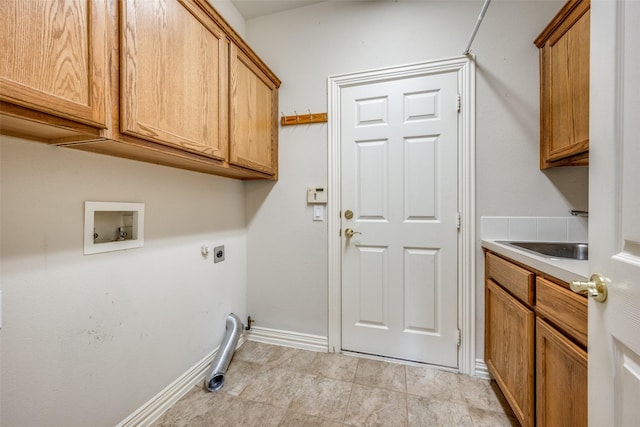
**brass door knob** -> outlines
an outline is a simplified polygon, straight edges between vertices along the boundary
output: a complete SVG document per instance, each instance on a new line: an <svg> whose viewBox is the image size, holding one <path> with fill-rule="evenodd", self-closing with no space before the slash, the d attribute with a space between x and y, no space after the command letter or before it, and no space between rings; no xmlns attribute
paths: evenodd
<svg viewBox="0 0 640 427"><path fill-rule="evenodd" d="M345 231L345 236L349 238L353 237L356 234L362 234L361 232L355 231L354 230L350 228L346 228Z"/></svg>
<svg viewBox="0 0 640 427"><path fill-rule="evenodd" d="M598 274L593 274L590 279L590 281L582 282L584 281L571 281L570 286L571 290L577 293L585 292L592 297L598 302L604 302L607 298L607 292L606 279L602 275Z"/></svg>

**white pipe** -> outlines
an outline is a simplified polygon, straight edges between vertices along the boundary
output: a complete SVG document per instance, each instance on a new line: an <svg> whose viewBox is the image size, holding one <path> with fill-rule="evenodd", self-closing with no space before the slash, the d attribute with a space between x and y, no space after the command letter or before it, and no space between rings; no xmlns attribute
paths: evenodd
<svg viewBox="0 0 640 427"><path fill-rule="evenodd" d="M471 46L473 42L477 32L483 19L487 9L491 0L485 0L485 1L482 8L468 43L463 55L468 55L470 51Z"/></svg>
<svg viewBox="0 0 640 427"><path fill-rule="evenodd" d="M216 391L223 387L226 372L235 351L238 341L243 329L243 325L240 319L237 315L230 313L226 320L226 332L214 359L213 359L210 373L206 380L206 386L209 391Z"/></svg>

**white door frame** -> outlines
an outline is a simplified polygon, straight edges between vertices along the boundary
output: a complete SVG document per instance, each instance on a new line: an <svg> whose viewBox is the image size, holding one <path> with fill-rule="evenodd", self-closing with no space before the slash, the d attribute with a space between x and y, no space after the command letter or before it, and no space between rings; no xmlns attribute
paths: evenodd
<svg viewBox="0 0 640 427"><path fill-rule="evenodd" d="M475 63L471 57L463 56L454 58L333 76L328 78L328 114L331 118L328 125L329 135L328 158L329 197L327 210L328 232L328 347L330 352L341 352L341 264L342 260L340 231L341 146L340 134L341 122L341 89L345 87L374 83L386 80L455 71L458 75L458 91L460 95L461 103L458 125L458 204L461 217L461 225L458 237L458 327L462 331L461 342L458 350L459 372L475 376L476 333L475 308L476 233L475 228Z"/></svg>

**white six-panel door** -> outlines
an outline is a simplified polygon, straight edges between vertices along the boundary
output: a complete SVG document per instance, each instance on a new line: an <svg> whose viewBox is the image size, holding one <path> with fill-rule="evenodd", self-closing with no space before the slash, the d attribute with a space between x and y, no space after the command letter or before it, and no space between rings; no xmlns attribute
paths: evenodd
<svg viewBox="0 0 640 427"><path fill-rule="evenodd" d="M458 320L458 114L457 71L447 71L347 87L341 90L341 122L342 290L342 349L457 368ZM348 228L357 233L350 237L345 232Z"/></svg>
<svg viewBox="0 0 640 427"><path fill-rule="evenodd" d="M589 301L589 426L640 426L640 140L640 2L636 0L591 0L591 88L590 121L590 171L589 266L591 273L598 273L608 279L608 299L603 302Z"/></svg>

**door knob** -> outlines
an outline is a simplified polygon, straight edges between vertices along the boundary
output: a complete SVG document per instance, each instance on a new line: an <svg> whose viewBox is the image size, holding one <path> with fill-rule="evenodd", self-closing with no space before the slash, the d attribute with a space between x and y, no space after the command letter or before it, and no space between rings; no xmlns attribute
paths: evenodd
<svg viewBox="0 0 640 427"><path fill-rule="evenodd" d="M345 236L349 238L350 238L356 234L362 234L361 232L355 231L354 230L350 228L346 228L345 231Z"/></svg>
<svg viewBox="0 0 640 427"><path fill-rule="evenodd" d="M571 281L570 286L571 290L577 293L586 292L593 297L595 301L600 302L604 302L607 298L607 292L606 279L601 275L597 274L593 274L590 279L590 281Z"/></svg>

